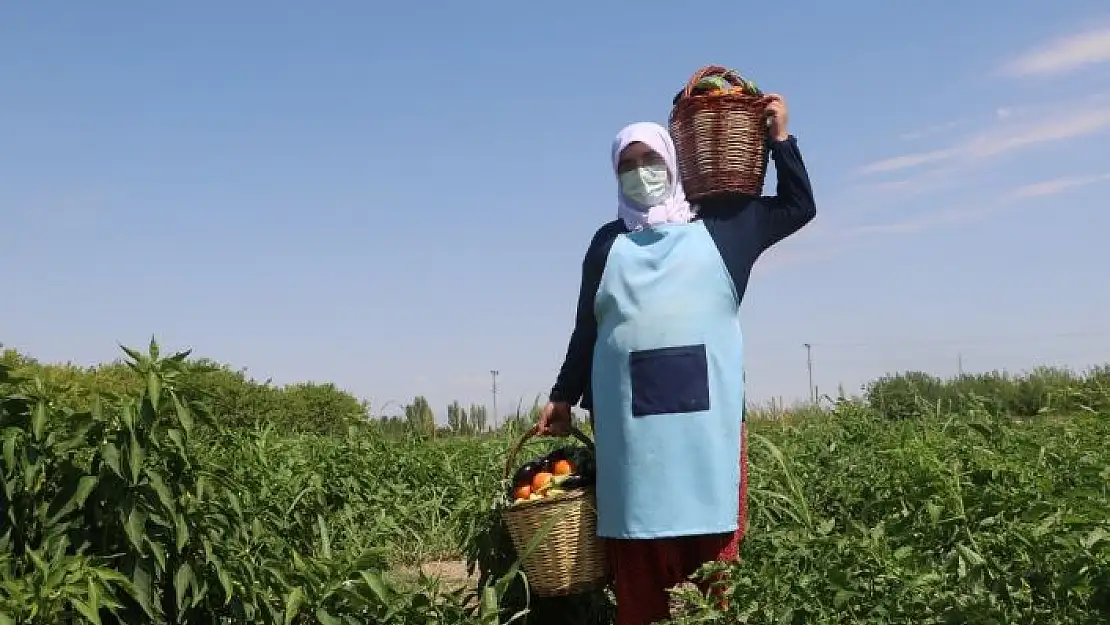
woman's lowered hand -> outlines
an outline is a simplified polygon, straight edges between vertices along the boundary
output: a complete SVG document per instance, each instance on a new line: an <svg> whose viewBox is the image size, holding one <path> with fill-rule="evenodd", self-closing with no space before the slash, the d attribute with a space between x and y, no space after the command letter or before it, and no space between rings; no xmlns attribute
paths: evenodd
<svg viewBox="0 0 1110 625"><path fill-rule="evenodd" d="M548 402L541 411L540 418L537 424L537 433L541 435L554 436L566 436L570 434L572 421L571 406L565 402Z"/></svg>

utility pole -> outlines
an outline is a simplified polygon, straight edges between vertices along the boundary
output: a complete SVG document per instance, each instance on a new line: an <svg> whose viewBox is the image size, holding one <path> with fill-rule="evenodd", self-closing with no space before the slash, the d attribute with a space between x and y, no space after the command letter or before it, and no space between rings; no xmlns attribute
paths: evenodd
<svg viewBox="0 0 1110 625"><path fill-rule="evenodd" d="M813 380L812 351L812 347L810 343L803 343L807 353L807 368L809 385L809 389L811 402L815 404L817 400L816 397L816 392Z"/></svg>
<svg viewBox="0 0 1110 625"><path fill-rule="evenodd" d="M498 391L497 382L497 377L499 374L499 370L491 370L492 384L492 396L493 400L492 411L492 418L491 422L495 427L497 423L497 395Z"/></svg>

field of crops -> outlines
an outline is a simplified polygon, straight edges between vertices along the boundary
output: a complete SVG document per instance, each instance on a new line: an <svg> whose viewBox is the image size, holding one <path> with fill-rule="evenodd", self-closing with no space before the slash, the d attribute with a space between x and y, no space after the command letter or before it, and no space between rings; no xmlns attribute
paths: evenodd
<svg viewBox="0 0 1110 625"><path fill-rule="evenodd" d="M530 601L493 503L512 430L463 436L345 422L342 431L327 431L338 416L296 427L296 416L265 417L284 402L264 389L235 387L226 375L198 373L196 362L183 356L159 357L156 349L128 354L129 369L79 370L0 359L0 624L116 623L451 624L611 624L613 607L606 592L572 599ZM1110 623L1110 370L1080 374L1041 370L1019 379L991 374L944 382L917 373L877 380L862 397L777 420L754 420L751 429L751 512L741 563L724 568L730 604L726 615L688 589L678 592L675 623L1081 624ZM414 573L423 562L467 562L474 578L431 578ZM330 400L302 392L307 413L318 416Z"/></svg>

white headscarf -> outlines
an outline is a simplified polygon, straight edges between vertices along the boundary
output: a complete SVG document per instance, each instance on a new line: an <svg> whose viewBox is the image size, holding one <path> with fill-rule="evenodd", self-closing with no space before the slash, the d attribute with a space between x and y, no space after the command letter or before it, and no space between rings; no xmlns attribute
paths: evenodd
<svg viewBox="0 0 1110 625"><path fill-rule="evenodd" d="M676 151L672 140L667 131L659 124L648 122L639 122L628 125L619 132L612 144L612 167L616 175L621 153L629 144L636 142L644 143L663 158L670 177L669 193L660 203L649 207L644 207L625 196L621 190L618 178L618 215L624 222L629 231L635 231L663 223L688 223L693 217L693 212L687 201L678 176Z"/></svg>

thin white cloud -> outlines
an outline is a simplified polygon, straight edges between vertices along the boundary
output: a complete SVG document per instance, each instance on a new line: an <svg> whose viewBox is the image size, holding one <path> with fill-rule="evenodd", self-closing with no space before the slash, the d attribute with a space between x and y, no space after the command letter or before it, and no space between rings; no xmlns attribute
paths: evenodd
<svg viewBox="0 0 1110 625"><path fill-rule="evenodd" d="M893 157L885 159L866 165L860 169L860 173L869 174L889 172L947 160L958 156L958 150L954 148L948 148Z"/></svg>
<svg viewBox="0 0 1110 625"><path fill-rule="evenodd" d="M918 173L896 179L858 184L846 188L852 192L857 207L873 207L880 206L889 207L892 199L897 198L901 200L951 187L969 179L967 168L949 164L944 164Z"/></svg>
<svg viewBox="0 0 1110 625"><path fill-rule="evenodd" d="M1040 198L1061 194L1077 188L1110 181L1110 172L1101 174L1063 177L1022 185L999 194L995 201L978 203L972 206L959 206L922 215L912 219L888 223L867 225L842 229L834 234L838 238L849 239L873 236L917 233L940 226L979 221L1025 200Z"/></svg>
<svg viewBox="0 0 1110 625"><path fill-rule="evenodd" d="M1024 111L1024 107L1004 106L999 106L992 111L988 118L966 118L934 124L898 135L898 139L905 141L914 141L944 133L976 123L983 123L984 119L995 121L1001 121L1009 119Z"/></svg>
<svg viewBox="0 0 1110 625"><path fill-rule="evenodd" d="M970 157L989 157L1003 154L1038 144L1075 138L1097 133L1110 127L1110 107L1076 111L1069 111L1065 109L1059 118L1037 124L1021 127L1009 132L998 133L993 136L982 136L973 138L967 145Z"/></svg>
<svg viewBox="0 0 1110 625"><path fill-rule="evenodd" d="M1008 124L1003 128L979 134L951 147L887 158L866 165L857 170L862 174L887 173L916 167L927 164L948 163L971 164L1036 145L1091 135L1110 128L1110 106L1104 103L1079 110L1064 108L1062 116L1044 121Z"/></svg>
<svg viewBox="0 0 1110 625"><path fill-rule="evenodd" d="M1063 37L1023 54L1005 65L1003 69L1004 74L1016 77L1022 77L1063 74L1094 64L1110 62L1110 27L1087 31Z"/></svg>
<svg viewBox="0 0 1110 625"><path fill-rule="evenodd" d="M753 278L791 266L806 265L829 260L867 240L874 238L916 234L938 228L982 221L1026 201L1062 194L1081 187L1110 182L1110 172L1081 176L1065 176L1017 186L998 194L994 200L953 206L902 220L845 227L828 226L815 230L816 222L808 227L798 242L805 244L774 248L753 269ZM828 209L827 213L838 213L839 209Z"/></svg>
<svg viewBox="0 0 1110 625"><path fill-rule="evenodd" d="M974 209L952 208L938 211L910 219L894 222L865 225L844 229L837 235L844 239L855 239L868 237L916 233L939 226L975 220L990 211L985 207L979 207Z"/></svg>
<svg viewBox="0 0 1110 625"><path fill-rule="evenodd" d="M1015 188L1002 196L1003 201L1009 203L1029 199L1057 195L1078 188L1102 182L1110 181L1110 173L1094 175L1062 177L1050 180L1025 185Z"/></svg>

